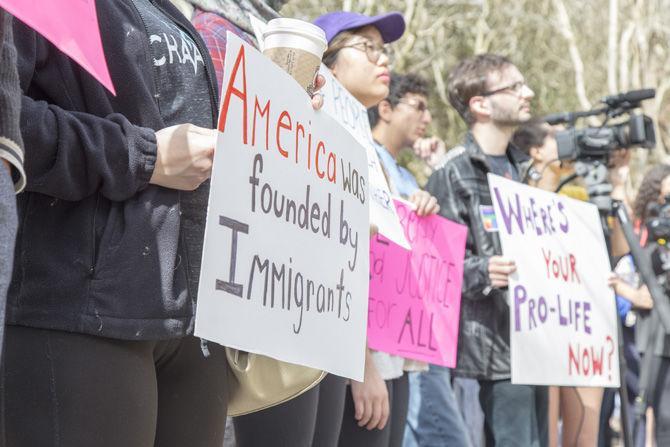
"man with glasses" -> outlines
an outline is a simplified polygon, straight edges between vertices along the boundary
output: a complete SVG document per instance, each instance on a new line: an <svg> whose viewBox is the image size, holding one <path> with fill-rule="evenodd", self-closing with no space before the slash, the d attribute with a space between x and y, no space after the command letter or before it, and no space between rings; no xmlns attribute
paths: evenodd
<svg viewBox="0 0 670 447"><path fill-rule="evenodd" d="M494 219L487 178L489 172L517 181L523 178L528 164L526 155L510 143L515 127L530 119L530 102L534 95L518 69L507 58L486 53L464 60L453 69L448 80L449 101L467 123L469 130L462 145L449 151L444 165L431 176L425 188L439 200L441 216L468 226L460 319L457 362L454 375L478 380L480 387L479 398L485 419L484 426L487 446L543 446L547 440L547 392L545 387L510 384L509 307L507 301L508 276L515 271L514 261L503 257Z"/></svg>
<svg viewBox="0 0 670 447"><path fill-rule="evenodd" d="M385 171L389 179L390 186L395 195L409 197L419 189L415 179L410 172L398 165L396 160L401 150L413 147L417 141L422 140L432 119L427 103L427 95L428 87L425 80L415 75L402 75L391 73L390 92L387 98L368 110L368 115L372 129L373 137L377 143L376 149Z"/></svg>
<svg viewBox="0 0 670 447"><path fill-rule="evenodd" d="M373 136L377 143L376 149L388 178L391 191L396 195L408 197L420 191L414 176L404 168L397 164L396 159L402 149L415 147L418 143L436 141L424 137L428 126L431 122L431 114L428 108L428 86L425 80L415 75L399 75L392 72L389 96L378 105L368 110ZM409 374L410 390L409 405L403 443L403 447L453 445L466 447L469 445L463 420L459 412L454 394L449 381L449 369L431 364L427 372L413 372ZM422 191L426 198L434 199ZM405 369L417 371L417 367Z"/></svg>

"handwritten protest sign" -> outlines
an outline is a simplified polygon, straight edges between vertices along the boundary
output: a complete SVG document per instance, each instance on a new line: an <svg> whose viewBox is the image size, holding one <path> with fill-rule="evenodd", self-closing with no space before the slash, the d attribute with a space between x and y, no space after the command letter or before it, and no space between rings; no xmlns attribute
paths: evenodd
<svg viewBox="0 0 670 447"><path fill-rule="evenodd" d="M328 68L322 64L319 72L326 80L326 85L320 93L324 99L323 110L337 120L339 124L350 132L366 150L368 162L368 182L370 201L370 221L377 226L379 233L408 250L410 247L399 221L389 188L376 152L366 109L332 74ZM266 24L250 14L249 18L261 51L263 47L263 34Z"/></svg>
<svg viewBox="0 0 670 447"><path fill-rule="evenodd" d="M467 227L451 222L437 215L418 217L409 204L395 199L395 204L406 237L412 246L410 252L378 234L370 243L370 294L368 312L368 344L371 348L404 357L450 367L455 367L465 244Z"/></svg>
<svg viewBox="0 0 670 447"><path fill-rule="evenodd" d="M101 41L95 4L95 0L0 0L0 8L4 9L23 22L41 34L59 49L79 64L115 95L115 90L109 74Z"/></svg>
<svg viewBox="0 0 670 447"><path fill-rule="evenodd" d="M232 347L320 369L357 380L363 379L368 293L369 199L367 193L367 162L361 146L327 114L314 111L304 90L287 74L257 51L228 32L218 141L215 154L198 299L195 335Z"/></svg>
<svg viewBox="0 0 670 447"><path fill-rule="evenodd" d="M619 377L616 311L614 294L607 284L610 266L597 208L593 205L527 186L489 174L489 183L504 255L516 261L517 272L511 276L509 285L512 383L551 385L619 387Z"/></svg>
<svg viewBox="0 0 670 447"><path fill-rule="evenodd" d="M380 233L406 249L411 248L405 236L392 200L388 185L375 149L366 109L359 101L355 99L333 75L328 68L322 65L320 72L326 79L326 84L322 92L324 99L324 110L333 117L357 139L367 152L370 198L370 221L377 226Z"/></svg>

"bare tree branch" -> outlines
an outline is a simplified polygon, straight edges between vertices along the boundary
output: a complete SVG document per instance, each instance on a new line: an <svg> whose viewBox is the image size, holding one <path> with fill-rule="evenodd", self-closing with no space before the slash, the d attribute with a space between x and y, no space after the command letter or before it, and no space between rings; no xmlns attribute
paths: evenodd
<svg viewBox="0 0 670 447"><path fill-rule="evenodd" d="M572 29L570 21L564 2L561 0L552 0L556 11L559 24L559 31L568 43L570 55L574 69L575 89L581 107L587 109L592 107L586 95L584 80L584 66Z"/></svg>
<svg viewBox="0 0 670 447"><path fill-rule="evenodd" d="M608 89L611 94L616 93L618 89L617 76L617 60L618 26L618 0L609 0L609 20L608 43Z"/></svg>

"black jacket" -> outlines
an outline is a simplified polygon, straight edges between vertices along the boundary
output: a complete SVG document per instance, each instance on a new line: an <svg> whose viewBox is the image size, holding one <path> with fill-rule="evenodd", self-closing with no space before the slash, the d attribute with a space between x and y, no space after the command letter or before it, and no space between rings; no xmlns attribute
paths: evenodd
<svg viewBox="0 0 670 447"><path fill-rule="evenodd" d="M481 207L492 207L487 178L489 168L484 154L472 135L468 133L462 146L454 148L448 152L444 166L431 175L425 189L437 198L440 208L440 215L450 220L466 225L468 229L465 259L459 332L457 364L454 373L461 376L491 380L510 378L509 322L509 309L506 299L506 291L490 287L488 275L488 261L491 256L503 254L497 233L486 231L480 217ZM510 144L508 152L521 177L525 175L527 155Z"/></svg>
<svg viewBox="0 0 670 447"><path fill-rule="evenodd" d="M0 159L5 160L12 166L12 175L16 191L20 192L25 186L25 174L23 166L24 155L19 125L20 105L20 95L18 78L16 66L16 53L13 41L12 17L0 9ZM0 168L4 169L0 163Z"/></svg>
<svg viewBox="0 0 670 447"><path fill-rule="evenodd" d="M15 25L19 77L24 95L22 99L21 129L25 145L28 182L25 193L19 196L19 227L14 273L9 295L8 322L26 326L64 330L124 339L165 339L185 335L193 330L195 297L188 296L185 271L189 261L179 240L180 216L179 191L148 184L156 161L156 140L154 131L165 127L156 101L157 93L149 40L141 15L131 0L96 1L104 49L117 96L113 96L91 76L47 41L22 24ZM166 0L151 0L192 37L204 58L209 79L212 104L218 104L214 70L203 42L186 18ZM216 109L212 108L212 128L216 122Z"/></svg>

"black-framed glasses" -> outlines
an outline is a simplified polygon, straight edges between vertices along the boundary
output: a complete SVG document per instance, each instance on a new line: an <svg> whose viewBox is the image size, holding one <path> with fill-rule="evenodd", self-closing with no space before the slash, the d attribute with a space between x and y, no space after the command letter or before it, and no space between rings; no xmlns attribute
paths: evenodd
<svg viewBox="0 0 670 447"><path fill-rule="evenodd" d="M353 48L365 52L368 59L371 63L376 64L382 55L386 55L390 60L390 52L387 46L379 46L368 40L361 41L342 46L342 48Z"/></svg>
<svg viewBox="0 0 670 447"><path fill-rule="evenodd" d="M409 106L421 114L423 114L429 111L427 103L423 101L412 102L400 100L396 102L398 102Z"/></svg>
<svg viewBox="0 0 670 447"><path fill-rule="evenodd" d="M508 92L512 93L516 95L520 95L524 87L528 87L525 81L516 81L518 82L490 91L484 92L479 96L491 96L499 93Z"/></svg>

